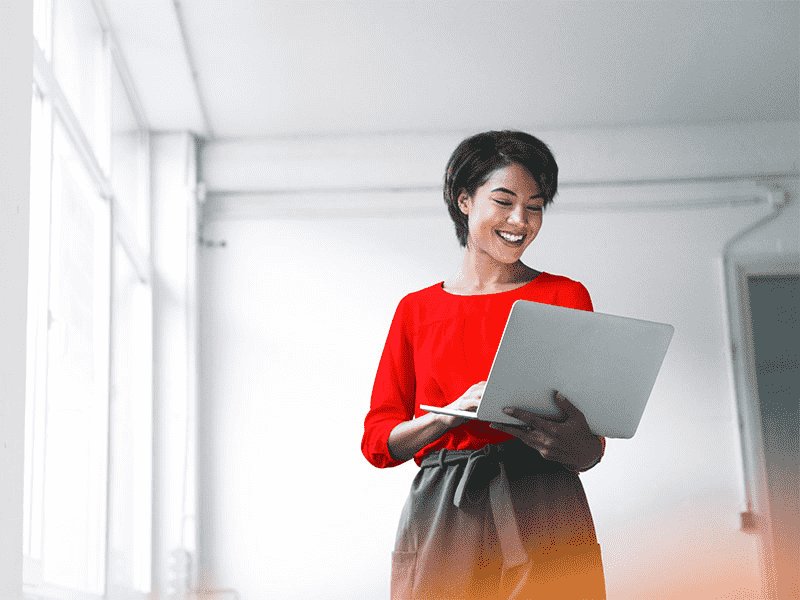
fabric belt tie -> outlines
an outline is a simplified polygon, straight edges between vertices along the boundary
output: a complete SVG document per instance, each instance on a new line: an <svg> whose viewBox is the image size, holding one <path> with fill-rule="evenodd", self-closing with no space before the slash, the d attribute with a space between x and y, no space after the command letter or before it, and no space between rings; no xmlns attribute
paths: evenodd
<svg viewBox="0 0 800 600"><path fill-rule="evenodd" d="M501 451L498 446L491 444L481 449L473 451L467 454L463 451L440 451L437 457L426 457L421 467L466 462L465 468L455 490L454 505L460 508L483 497L487 489L490 507L506 568L512 568L528 561L528 555L522 541L512 500L511 489Z"/></svg>

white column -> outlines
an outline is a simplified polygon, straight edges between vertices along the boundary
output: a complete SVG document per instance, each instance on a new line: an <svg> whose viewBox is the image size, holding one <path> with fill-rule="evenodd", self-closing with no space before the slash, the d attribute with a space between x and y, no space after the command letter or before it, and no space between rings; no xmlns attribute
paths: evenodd
<svg viewBox="0 0 800 600"><path fill-rule="evenodd" d="M0 463L0 480L3 489L0 495L0 598L14 600L22 598L22 546L26 338L29 220L30 119L32 74L32 8L29 2L0 2L0 146L0 278L0 333Z"/></svg>
<svg viewBox="0 0 800 600"><path fill-rule="evenodd" d="M194 584L196 564L196 488L195 479L196 379L196 259L197 243L196 198L196 140L188 132L151 135L151 160L153 292L153 360L154 424L153 587L154 597L161 599L182 598Z"/></svg>

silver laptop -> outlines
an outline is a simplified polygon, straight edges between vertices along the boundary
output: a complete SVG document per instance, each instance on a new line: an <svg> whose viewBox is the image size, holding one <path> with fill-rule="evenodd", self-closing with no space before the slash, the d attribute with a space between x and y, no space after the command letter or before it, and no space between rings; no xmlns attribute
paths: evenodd
<svg viewBox="0 0 800 600"><path fill-rule="evenodd" d="M421 405L424 410L486 421L518 425L522 422L501 412L504 407L513 406L546 416L556 417L562 413L554 401L554 391L558 390L583 412L593 433L611 438L630 438L635 434L674 332L673 325L518 300L513 305L498 349L494 359L480 405L476 412Z"/></svg>

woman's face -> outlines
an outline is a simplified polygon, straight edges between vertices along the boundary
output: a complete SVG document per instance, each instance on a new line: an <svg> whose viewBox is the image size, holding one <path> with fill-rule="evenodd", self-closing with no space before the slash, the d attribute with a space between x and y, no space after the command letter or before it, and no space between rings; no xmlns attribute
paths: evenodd
<svg viewBox="0 0 800 600"><path fill-rule="evenodd" d="M479 187L473 196L469 197L464 191L459 199L459 207L468 217L468 250L488 255L498 261L507 264L512 264L519 260L524 251L537 235L542 225L544 199L535 180L527 170L519 164L514 163L492 173L486 183Z"/></svg>

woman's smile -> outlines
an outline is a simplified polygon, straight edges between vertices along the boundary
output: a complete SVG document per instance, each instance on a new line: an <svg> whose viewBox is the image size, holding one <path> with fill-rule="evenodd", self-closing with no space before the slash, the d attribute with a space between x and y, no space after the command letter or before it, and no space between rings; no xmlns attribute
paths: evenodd
<svg viewBox="0 0 800 600"><path fill-rule="evenodd" d="M499 237L507 243L514 246L521 246L524 240L525 236L524 234L515 234L508 232L499 230L495 233L497 233Z"/></svg>

